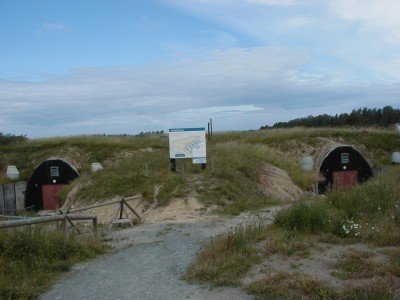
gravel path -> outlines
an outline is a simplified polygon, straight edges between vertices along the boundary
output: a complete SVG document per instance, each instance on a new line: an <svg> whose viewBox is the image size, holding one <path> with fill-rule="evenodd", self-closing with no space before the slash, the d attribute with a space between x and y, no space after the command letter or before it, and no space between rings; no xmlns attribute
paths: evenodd
<svg viewBox="0 0 400 300"><path fill-rule="evenodd" d="M180 279L187 267L194 258L202 242L206 241L211 237L227 231L231 228L243 223L253 222L261 217L265 221L272 217L274 209L256 214L243 214L234 218L213 217L205 220L192 222L172 224L165 223L159 224L142 225L121 230L116 230L109 233L114 245L122 250L100 257L87 263L78 265L70 272L64 276L47 292L39 297L39 299L231 299L253 299L238 288L211 288L207 286L191 285Z"/></svg>

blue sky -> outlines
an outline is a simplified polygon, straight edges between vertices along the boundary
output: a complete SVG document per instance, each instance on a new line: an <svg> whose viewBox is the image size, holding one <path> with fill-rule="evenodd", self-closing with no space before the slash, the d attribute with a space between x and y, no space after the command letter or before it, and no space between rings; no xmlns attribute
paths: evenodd
<svg viewBox="0 0 400 300"><path fill-rule="evenodd" d="M236 0L72 1L20 1L0 0L0 131L37 137L100 133L135 133L179 127L205 126L211 116L216 130L256 129L264 125L312 114L349 112L352 108L365 107L400 106L400 0L332 0L322 1L300 0Z"/></svg>

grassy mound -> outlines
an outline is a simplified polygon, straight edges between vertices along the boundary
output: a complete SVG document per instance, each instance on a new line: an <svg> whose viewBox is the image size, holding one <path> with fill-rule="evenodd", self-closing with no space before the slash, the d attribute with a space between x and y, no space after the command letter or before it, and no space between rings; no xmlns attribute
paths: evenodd
<svg viewBox="0 0 400 300"><path fill-rule="evenodd" d="M215 134L212 140L207 142L207 169L202 171L189 160L178 160L178 174L171 173L169 169L168 138L156 135L139 137L99 137L87 136L33 140L11 145L0 145L0 168L4 170L8 164L16 164L21 173L21 180L27 180L37 165L51 156L56 156L69 158L76 163L82 178L75 183L84 182L78 187L77 198L79 202L101 201L117 196L131 196L141 192L150 203L157 199L157 205L165 205L174 197L183 197L197 193L202 201L207 205L216 204L220 205L225 213L236 214L246 210L256 209L278 201L265 195L258 181L263 171L263 165L270 164L286 171L294 183L304 190L310 188L317 175L300 170L299 159L305 154L316 156L328 140L335 142L354 144L367 152L367 156L377 165L390 165L390 153L396 149L397 137L395 132L373 129L315 129L293 128L243 132L231 132ZM103 171L92 174L89 167L92 162L100 162L105 167ZM73 186L61 192L63 200ZM0 183L7 182L3 173L0 173Z"/></svg>

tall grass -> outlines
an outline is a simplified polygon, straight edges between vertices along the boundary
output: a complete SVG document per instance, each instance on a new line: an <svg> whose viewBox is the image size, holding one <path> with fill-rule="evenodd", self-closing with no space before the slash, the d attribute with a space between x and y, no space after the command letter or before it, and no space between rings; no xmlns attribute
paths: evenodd
<svg viewBox="0 0 400 300"><path fill-rule="evenodd" d="M343 191L335 190L322 199L312 200L306 199L286 210L279 212L275 220L275 224L283 228L315 234L324 233L329 233L343 237L349 236L380 245L396 245L400 244L400 233L398 230L398 221L396 217L399 208L397 207L400 195L400 168L394 168L387 173L382 174L366 183L349 190Z"/></svg>
<svg viewBox="0 0 400 300"><path fill-rule="evenodd" d="M185 185L185 178L178 173L172 173L169 169L169 160L164 158L169 157L166 150L159 149L151 152L145 151L140 151L136 153L131 157L124 160L111 167L103 169L102 171L88 175L87 184L80 188L77 194L78 199L89 202L91 201L107 199L117 195L122 196L131 196L137 194L144 194L150 202L154 200L154 187L159 185L160 189L159 196L164 205L170 197L182 195L182 190Z"/></svg>
<svg viewBox="0 0 400 300"><path fill-rule="evenodd" d="M324 141L318 141L318 138L328 138L338 142L364 146L372 155L371 160L378 165L390 165L390 153L397 150L400 142L398 133L395 131L372 128L307 128L298 127L286 129L276 129L242 132L231 132L215 135L214 143L230 141L234 140L247 143L256 144L262 143L278 149L287 150L293 149L293 143L298 142L305 145L316 146L323 146Z"/></svg>
<svg viewBox="0 0 400 300"><path fill-rule="evenodd" d="M193 165L190 160L179 160L177 164L178 173L172 173L169 169L168 153L166 149L156 149L152 151L137 151L130 157L120 161L114 165L94 174L89 174L85 180L87 184L80 188L77 194L78 199L85 201L90 201L106 199L117 195L122 196L130 196L138 193L143 194L151 202L157 197L157 205L165 205L173 197L186 196L196 190L205 204L220 204L224 206L224 212L230 214L236 214L246 210L255 209L276 202L276 200L267 198L263 193L259 181L260 175L263 171L263 163L270 163L287 170L294 180L302 186L310 186L315 178L313 174L307 173L301 170L296 161L290 158L286 158L280 153L263 144L255 145L233 142L225 143L211 144L208 150L209 154L207 170L201 171L199 165ZM159 189L159 194L155 197L154 193L156 185ZM63 192L64 198L67 193Z"/></svg>
<svg viewBox="0 0 400 300"><path fill-rule="evenodd" d="M382 214L394 208L394 207L399 199L400 191L400 169L393 169L388 173L379 175L372 180L348 190L335 190L327 195L327 201L337 208L343 210L349 218L355 218L362 217L363 214L370 215Z"/></svg>
<svg viewBox="0 0 400 300"><path fill-rule="evenodd" d="M218 181L214 188L206 188L202 191L204 200L217 199L226 199L231 201L230 205L225 207L224 211L231 214L239 213L245 210L256 209L269 204L276 203L277 200L268 198L263 194L259 181L260 175L264 172L263 167L266 162L274 165L287 171L294 182L303 187L309 187L315 179L315 175L301 170L297 161L265 145L259 144L255 145L233 141L227 142L212 144L210 148L209 166L213 164L213 174L210 174L211 168L208 169L207 174L209 179L217 179Z"/></svg>
<svg viewBox="0 0 400 300"><path fill-rule="evenodd" d="M21 143L12 145L0 146L0 170L9 164L17 166L20 171L22 180L28 180L34 168L44 160L50 157L67 157L72 159L80 167L80 171L89 171L91 162L104 162L108 160L118 160L120 155L125 151L134 151L151 147L155 149L168 149L168 141L157 136L137 137L117 137L85 136L55 138L31 140ZM5 178L0 183L8 182Z"/></svg>
<svg viewBox="0 0 400 300"><path fill-rule="evenodd" d="M222 285L234 285L238 284L238 279L249 270L251 266L261 260L255 247L256 243L266 238L266 226L261 224L251 224L244 227L238 227L234 229L226 235L222 236L203 245L203 249L189 268L184 278L191 282L210 282L217 286Z"/></svg>
<svg viewBox="0 0 400 300"><path fill-rule="evenodd" d="M257 296L257 299L340 299L339 294L335 292L335 290L328 286L323 282L315 278L306 277L299 274L288 273L283 271L266 276L255 281L245 289L250 293Z"/></svg>
<svg viewBox="0 0 400 300"><path fill-rule="evenodd" d="M178 160L178 174L171 173L169 169L168 140L157 136L137 137L99 137L85 136L34 140L14 145L0 146L0 168L4 169L7 164L15 164L20 170L22 180L27 180L37 165L51 156L68 157L77 163L81 174L88 174L78 191L78 199L85 201L103 200L117 195L126 197L140 192L151 202L155 199L154 190L159 189L158 201L160 205L167 204L172 197L189 195L196 191L205 204L222 204L224 213L237 214L246 210L257 209L269 204L276 203L276 199L266 198L258 181L266 162L286 171L296 185L304 189L309 189L316 178L316 174L302 171L298 161L301 149L311 146L317 149L324 143L322 138L329 138L348 143L363 145L370 150L375 162L390 163L389 153L396 149L397 137L395 132L373 129L315 129L293 128L256 131L217 133L207 145L207 155L208 165L206 171L200 171L199 166L192 165L190 160ZM90 162L102 162L105 167L103 171L94 174L90 174ZM64 199L71 187L67 187L61 194ZM0 177L0 183L8 182L3 173ZM299 148L294 156L293 147ZM143 151L150 147L153 152Z"/></svg>
<svg viewBox="0 0 400 300"><path fill-rule="evenodd" d="M22 230L8 231L2 231L0 237L0 298L5 299L30 299L35 298L49 286L57 277L62 272L69 270L72 264L81 261L92 258L100 254L105 252L105 247L95 240L91 239L81 240L76 239L72 236L68 242L65 241L60 233L49 233L42 227L35 227Z"/></svg>
<svg viewBox="0 0 400 300"><path fill-rule="evenodd" d="M330 233L339 234L345 217L344 213L336 209L324 201L318 200L305 200L286 210L279 212L275 220L275 225L292 230L313 234L322 233Z"/></svg>

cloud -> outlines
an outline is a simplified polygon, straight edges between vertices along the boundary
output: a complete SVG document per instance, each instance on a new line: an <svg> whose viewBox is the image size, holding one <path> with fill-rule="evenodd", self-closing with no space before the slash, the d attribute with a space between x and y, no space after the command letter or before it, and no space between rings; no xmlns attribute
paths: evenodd
<svg viewBox="0 0 400 300"><path fill-rule="evenodd" d="M292 5L299 4L300 1L298 0L244 0L244 2L259 4L265 5L280 6Z"/></svg>
<svg viewBox="0 0 400 300"><path fill-rule="evenodd" d="M310 63L310 58L305 54L282 48L270 47L257 47L248 49L237 48L210 52L203 56L155 66L139 67L112 67L77 69L64 76L57 76L38 82L0 80L0 122L4 131L25 134L34 137L90 133L136 133L142 131L165 129L169 127L204 126L210 116L215 118L216 130L248 129L314 112L323 113L334 113L362 106L380 106L384 104L399 105L400 84L375 85L356 83L348 83L331 74L312 73L300 71Z"/></svg>
<svg viewBox="0 0 400 300"><path fill-rule="evenodd" d="M59 22L60 23L45 22L47 23L43 23L41 28L37 31L40 33L48 32L65 31L66 29L65 25L64 24Z"/></svg>
<svg viewBox="0 0 400 300"><path fill-rule="evenodd" d="M400 42L400 1L394 0L382 0L378 1L372 0L332 0L330 3L330 8L342 18L346 20L360 23L363 29L364 30L385 35L389 41L399 44Z"/></svg>
<svg viewBox="0 0 400 300"><path fill-rule="evenodd" d="M368 0L292 1L258 0L237 0L211 1L194 0L190 1L178 0L167 0L168 4L187 13L214 23L230 31L254 40L256 45L265 45L290 48L294 50L299 49L303 51L316 62L312 67L316 70L332 70L332 73L339 73L341 78L351 81L378 82L397 82L400 78L399 48L400 40L400 1L394 0L384 0L380 1ZM241 45L239 40L236 45Z"/></svg>
<svg viewBox="0 0 400 300"><path fill-rule="evenodd" d="M263 111L263 108L256 106L252 104L245 105L221 106L213 106L201 108L183 110L176 113L171 114L175 116L181 118L196 118L198 117L206 119L210 117L217 117L236 116L236 117L245 115L243 116L251 115L255 112Z"/></svg>
<svg viewBox="0 0 400 300"><path fill-rule="evenodd" d="M286 19L284 19L281 23L281 27L291 29L298 29L301 27L303 27L311 24L314 23L313 19L301 16L296 16L298 17L293 17Z"/></svg>

